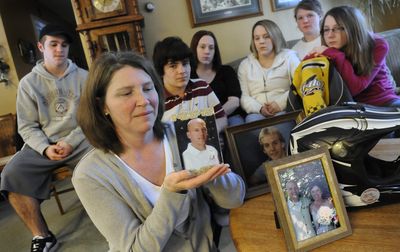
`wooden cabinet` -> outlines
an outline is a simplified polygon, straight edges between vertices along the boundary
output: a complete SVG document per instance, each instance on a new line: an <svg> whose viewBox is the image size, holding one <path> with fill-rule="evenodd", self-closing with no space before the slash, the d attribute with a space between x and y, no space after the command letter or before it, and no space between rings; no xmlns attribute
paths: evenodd
<svg viewBox="0 0 400 252"><path fill-rule="evenodd" d="M127 9L125 4L125 0L82 0L82 4L86 13L87 17L92 21L100 19L107 18L124 15L127 14Z"/></svg>
<svg viewBox="0 0 400 252"><path fill-rule="evenodd" d="M75 11L77 23L77 31L81 33L84 37L83 42L88 50L89 57L87 60L89 64L102 53L108 51L116 51L133 50L145 55L145 48L142 33L142 27L144 20L143 16L139 14L136 0L72 0Z"/></svg>

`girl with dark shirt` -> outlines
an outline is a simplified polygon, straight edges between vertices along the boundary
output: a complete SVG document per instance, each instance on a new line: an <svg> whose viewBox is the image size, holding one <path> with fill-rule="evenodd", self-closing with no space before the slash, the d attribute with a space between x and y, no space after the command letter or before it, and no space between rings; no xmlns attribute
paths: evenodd
<svg viewBox="0 0 400 252"><path fill-rule="evenodd" d="M228 126L243 124L244 122L243 116L245 116L245 112L241 109L239 100L241 95L240 85L236 73L233 68L227 65L222 65L220 53L217 41L215 35L210 31L200 30L194 34L191 43L191 48L195 56L196 65L192 69L191 78L200 78L206 81L211 87L217 96L223 106L223 108L228 117Z"/></svg>

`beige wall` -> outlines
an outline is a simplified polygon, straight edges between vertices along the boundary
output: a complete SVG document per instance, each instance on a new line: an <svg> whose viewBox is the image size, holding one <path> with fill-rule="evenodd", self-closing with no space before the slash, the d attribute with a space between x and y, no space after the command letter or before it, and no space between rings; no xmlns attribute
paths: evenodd
<svg viewBox="0 0 400 252"><path fill-rule="evenodd" d="M219 43L223 62L226 63L249 54L250 34L252 26L256 21L263 19L270 19L277 23L281 29L284 35L286 40L300 39L301 35L297 28L293 16L293 8L272 13L270 1L262 0L263 10L264 15L231 21L210 25L192 28L187 4L187 0L155 0L151 1L155 4L155 10L149 13L144 10L144 5L148 0L138 0L140 11L145 16L144 38L148 57L151 57L154 46L157 41L169 36L175 35L180 37L189 45L192 35L197 31L203 29L210 30L215 33ZM350 1L337 0L333 1L325 0L321 0L324 11L333 7Z"/></svg>
<svg viewBox="0 0 400 252"><path fill-rule="evenodd" d="M4 28L2 19L0 14L0 56L10 67L8 75L9 80L10 80L8 85L0 84L0 115L11 113L15 113L16 111L15 105L17 86L19 81L16 72L13 59L11 55L10 49L7 41L7 37Z"/></svg>
<svg viewBox="0 0 400 252"><path fill-rule="evenodd" d="M227 63L241 57L245 56L249 53L250 31L253 24L258 20L265 18L275 21L281 28L286 39L289 40L300 38L301 34L298 30L294 21L293 14L293 9L289 9L276 12L272 12L270 0L262 0L264 15L232 21L192 28L188 9L187 0L152 0L156 8L151 14L144 10L144 4L148 2L147 0L138 0L140 11L145 16L145 25L143 32L148 57L152 57L152 52L154 45L157 41L169 36L180 36L183 40L189 44L192 36L195 32L201 29L205 29L213 31L216 35L220 46L223 62ZM30 12L35 9L35 1L27 0L23 0L24 5L16 5L11 1L0 1L0 8L1 13L0 19L4 19L0 24L0 44L7 55L6 60L11 67L9 75L13 86L5 87L0 84L0 114L15 112L15 108L16 88L18 84L17 70L20 77L24 76L33 66L24 63L18 54L18 49L16 46L18 38L23 38L31 41L35 40L33 32L30 22ZM400 27L400 19L398 18L400 7L392 14L387 12L384 16L385 24L388 23L390 27L384 27L380 24L376 26L376 31ZM332 7L340 5L356 3L358 1L332 0L320 0L325 11ZM6 26L7 37L5 31L4 26ZM11 46L8 45L7 40L9 41Z"/></svg>
<svg viewBox="0 0 400 252"><path fill-rule="evenodd" d="M245 56L249 53L250 33L253 24L260 19L270 19L277 23L281 29L287 41L300 38L301 34L297 28L293 15L293 8L274 12L272 10L270 0L262 0L263 15L247 18L196 27L191 27L191 19L187 0L155 0L151 1L155 4L155 10L150 13L145 11L144 4L150 1L144 0L137 0L140 12L144 15L145 24L143 33L147 55L151 59L153 49L156 42L168 36L179 36L189 45L192 35L197 31L203 29L211 30L217 37L221 52L223 62L227 63L241 57ZM357 1L341 0L320 0L324 10L328 10L333 7L341 5L352 4L357 5ZM87 48L85 48L85 54L88 55ZM84 38L81 34L81 40L84 41Z"/></svg>

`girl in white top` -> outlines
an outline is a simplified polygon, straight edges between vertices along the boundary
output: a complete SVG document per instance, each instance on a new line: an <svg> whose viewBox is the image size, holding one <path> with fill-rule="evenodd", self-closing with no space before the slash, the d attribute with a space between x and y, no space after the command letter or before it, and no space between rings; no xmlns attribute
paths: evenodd
<svg viewBox="0 0 400 252"><path fill-rule="evenodd" d="M245 120L247 122L260 120L277 114L285 110L292 77L295 70L299 63L299 60L295 52L286 48L286 43L281 31L277 25L272 21L268 20L261 20L253 24L251 42L251 54L241 62L238 71L238 75L242 92L241 101L241 106L248 114Z"/></svg>
<svg viewBox="0 0 400 252"><path fill-rule="evenodd" d="M303 37L294 45L292 49L296 51L301 61L313 48L321 45L320 28L321 18L323 14L322 8L320 2L317 0L303 0L299 2L294 11L294 16L299 30L303 33Z"/></svg>

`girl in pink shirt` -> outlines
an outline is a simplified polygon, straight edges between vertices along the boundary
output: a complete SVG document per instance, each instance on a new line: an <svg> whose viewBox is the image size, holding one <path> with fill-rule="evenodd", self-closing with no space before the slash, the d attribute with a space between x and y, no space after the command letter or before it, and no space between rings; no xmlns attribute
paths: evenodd
<svg viewBox="0 0 400 252"><path fill-rule="evenodd" d="M400 97L395 94L393 78L386 64L385 58L389 50L387 41L383 38L369 31L368 26L365 19L359 10L353 7L347 6L341 6L330 9L323 19L321 31L322 41L322 46L316 47L309 53L308 57L319 55L324 55L330 58L343 79L347 84L350 91L355 101L378 106L383 106L400 107Z"/></svg>

